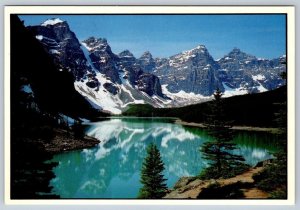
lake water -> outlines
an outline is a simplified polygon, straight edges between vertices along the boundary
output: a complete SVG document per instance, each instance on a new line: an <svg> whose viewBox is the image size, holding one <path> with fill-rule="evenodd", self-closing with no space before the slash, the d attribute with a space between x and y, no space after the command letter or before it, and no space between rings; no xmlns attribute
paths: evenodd
<svg viewBox="0 0 300 210"><path fill-rule="evenodd" d="M56 177L50 183L53 187L53 192L61 196L61 198L136 198L139 190L141 186L140 181L140 172L143 160L146 155L146 146L152 142L158 146L165 166L164 174L169 188L171 188L181 176L196 176L207 165L207 161L202 158L199 149L203 143L210 138L205 131L197 128L189 128L174 124L165 119L119 118L121 119L113 119L87 124L86 133L91 136L95 137L102 141L99 145L93 148L59 154L54 156L53 161L60 163L54 170ZM247 163L253 166L258 162L272 157L272 152L276 151L276 139L271 134L254 132L238 132L235 136L234 141L238 144L238 148L234 153L243 155Z"/></svg>

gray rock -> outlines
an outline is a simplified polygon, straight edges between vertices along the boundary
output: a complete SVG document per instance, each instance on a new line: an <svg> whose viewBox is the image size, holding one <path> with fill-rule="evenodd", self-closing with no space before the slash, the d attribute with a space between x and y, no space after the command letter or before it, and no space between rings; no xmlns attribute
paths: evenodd
<svg viewBox="0 0 300 210"><path fill-rule="evenodd" d="M148 51L146 51L138 60L138 64L140 65L144 72L148 73L152 73L154 70L156 66L156 63L152 56L152 54Z"/></svg>
<svg viewBox="0 0 300 210"><path fill-rule="evenodd" d="M114 84L110 83L104 83L103 86L104 88L114 95L116 95L118 92L119 91L118 86L117 88Z"/></svg>
<svg viewBox="0 0 300 210"><path fill-rule="evenodd" d="M156 95L164 97L163 96L162 91L159 79L155 75L147 73L144 73L138 77L137 86L138 86L138 90L142 91L146 93L150 96Z"/></svg>
<svg viewBox="0 0 300 210"><path fill-rule="evenodd" d="M224 92L225 88L238 89L242 88L250 93L258 92L275 89L285 84L285 81L280 77L280 73L286 70L286 61L285 57L278 58L270 60L266 59L261 59L243 52L239 49L235 48L221 59L215 61L204 45L200 45L195 48L167 58L158 58L154 59L150 52L145 52L140 58L136 59L130 51L126 50L117 55L113 53L106 39L90 37L83 42L89 52L84 52L81 44L74 33L70 29L66 21L54 24L34 26L27 27L33 32L43 45L45 49L54 60L60 70L73 72L74 80L81 81L86 81L86 85L98 91L101 85L109 92L113 95L119 94L120 100L126 103L132 99L131 95L137 100L144 100L148 102L151 98L145 99L144 92L150 96L157 96L168 99L162 92L161 84L167 85L167 89L171 92L176 93L182 90L186 92L191 92L205 96L211 96L217 87ZM100 84L96 76L97 71L102 73L108 81L104 84ZM122 85L126 85L132 94L126 93L121 90ZM160 102L153 100L151 104Z"/></svg>
<svg viewBox="0 0 300 210"><path fill-rule="evenodd" d="M72 71L75 79L79 81L81 78L85 77L86 73L93 71L90 67L86 65L87 61L85 57L83 52L80 47L81 45L78 40L76 36L70 29L68 24L64 21L53 25L47 25L29 26L28 28L33 32L43 45L45 49L54 60L57 65L63 70L68 71Z"/></svg>
<svg viewBox="0 0 300 210"><path fill-rule="evenodd" d="M156 68L154 72L160 79L162 84L167 84L168 91L174 92L178 92L182 90L186 92L192 92L206 96L210 96L218 86L222 90L223 88L220 84L217 77L215 76L215 72L218 70L219 66L214 60L204 45L200 45L195 48L191 50L178 54L167 59L156 59Z"/></svg>
<svg viewBox="0 0 300 210"><path fill-rule="evenodd" d="M95 68L100 72L104 74L114 83L121 83L119 76L118 70L116 66L116 62L118 62L119 58L118 56L113 53L112 52L110 47L108 44L106 39L91 37L86 40L82 41L87 47L89 51L90 55L90 58Z"/></svg>
<svg viewBox="0 0 300 210"><path fill-rule="evenodd" d="M285 71L285 65L280 63L278 59L269 60L267 59L261 59L243 52L239 49L235 48L227 55L226 55L218 61L220 68L218 74L220 81L224 82L233 88L237 88L242 87L246 89L251 93L254 92L259 92L263 88L267 90L271 90L281 86L285 83L280 76L280 72Z"/></svg>
<svg viewBox="0 0 300 210"><path fill-rule="evenodd" d="M195 180L197 178L193 177L181 177L175 184L173 188L176 189L186 187L190 182Z"/></svg>

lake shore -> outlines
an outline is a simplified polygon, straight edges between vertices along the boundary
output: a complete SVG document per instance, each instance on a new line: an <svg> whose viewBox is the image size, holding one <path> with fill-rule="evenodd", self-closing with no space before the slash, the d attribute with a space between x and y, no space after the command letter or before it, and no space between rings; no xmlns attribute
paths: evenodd
<svg viewBox="0 0 300 210"><path fill-rule="evenodd" d="M85 136L82 138L75 138L73 132L62 129L54 129L54 135L55 135L53 139L47 142L43 142L43 146L46 153L53 154L61 153L63 152L76 150L90 148L95 146L101 142L97 139L89 136Z"/></svg>
<svg viewBox="0 0 300 210"><path fill-rule="evenodd" d="M267 132L275 134L279 132L278 129L279 128L269 128L263 127L245 126L234 126L230 129L237 130L246 131L250 131ZM205 128L205 125L201 123L188 122L180 120L181 119L177 119L173 122L176 124L178 124L180 125L192 127Z"/></svg>
<svg viewBox="0 0 300 210"><path fill-rule="evenodd" d="M164 199L199 199L203 196L205 191L213 185L219 184L219 189L226 187L232 186L242 192L242 198L251 199L265 199L269 197L269 193L257 188L254 180L252 175L262 172L268 164L269 164L270 160L266 160L259 163L257 166L253 167L241 174L230 178L225 179L223 178L207 180L202 180L196 177L181 177L174 186L164 197Z"/></svg>

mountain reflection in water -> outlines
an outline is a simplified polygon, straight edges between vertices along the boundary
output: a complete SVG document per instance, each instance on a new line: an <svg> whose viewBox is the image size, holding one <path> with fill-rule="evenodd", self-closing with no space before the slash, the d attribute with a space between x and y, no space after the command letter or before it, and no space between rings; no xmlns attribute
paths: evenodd
<svg viewBox="0 0 300 210"><path fill-rule="evenodd" d="M109 120L87 124L86 134L92 136L102 141L97 146L93 148L59 154L54 156L53 160L60 163L54 170L56 177L50 182L54 188L54 192L64 198L136 198L140 187L140 172L143 160L146 154L147 145L153 142L158 146L165 166L164 172L168 187L171 188L181 176L196 176L207 164L207 160L202 159L199 149L204 142L210 139L205 131L195 128L186 128L176 124L171 123L166 120L148 119L111 119ZM247 163L253 165L262 160L268 159L272 157L270 153L273 139L270 135L249 132L236 135L235 141L238 145L238 149L234 152L243 155ZM252 144L251 139L255 139ZM268 143L263 144L264 140Z"/></svg>

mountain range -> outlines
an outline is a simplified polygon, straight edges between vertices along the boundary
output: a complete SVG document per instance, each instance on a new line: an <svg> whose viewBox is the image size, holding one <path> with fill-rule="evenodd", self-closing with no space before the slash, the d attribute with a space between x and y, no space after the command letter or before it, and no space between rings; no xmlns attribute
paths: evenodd
<svg viewBox="0 0 300 210"><path fill-rule="evenodd" d="M99 38L91 37L80 42L73 31L72 32L67 22L56 18L47 20L39 25L27 27L34 35L53 60L59 72L71 72L74 77L74 87L94 108L116 114L120 114L130 104L149 104L155 107L176 107L210 100L214 91L218 88L227 96L268 91L284 85L284 81L279 74L284 71L286 67L281 61L285 59L285 56L271 60L259 58L245 53L236 47L221 59L215 60L204 45L200 45L192 49L167 58L154 58L148 50L140 58L136 58L128 49L118 54L113 53L109 44L105 38Z"/></svg>

